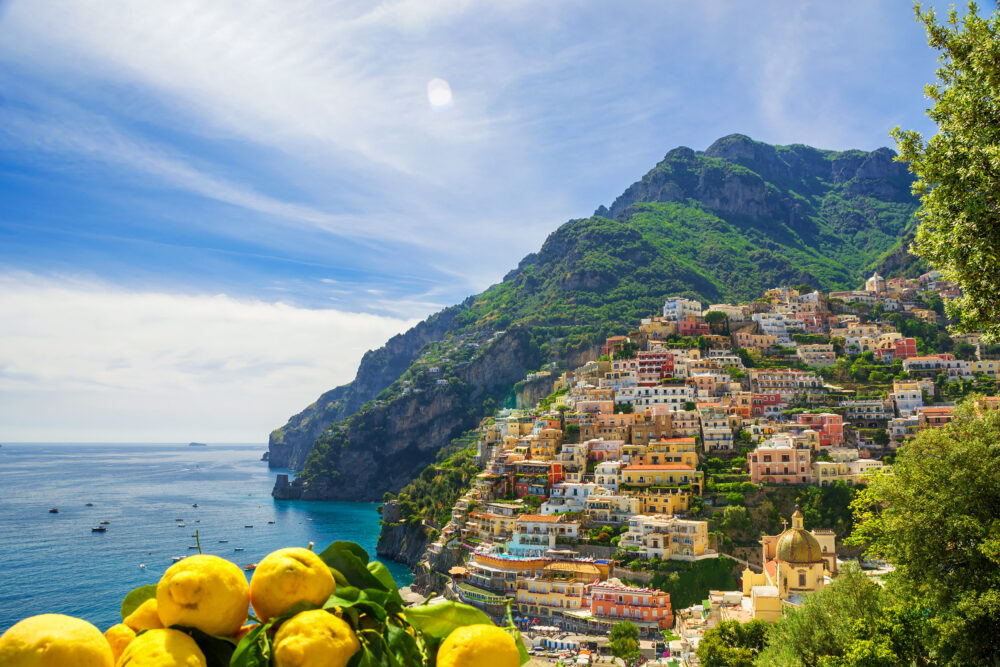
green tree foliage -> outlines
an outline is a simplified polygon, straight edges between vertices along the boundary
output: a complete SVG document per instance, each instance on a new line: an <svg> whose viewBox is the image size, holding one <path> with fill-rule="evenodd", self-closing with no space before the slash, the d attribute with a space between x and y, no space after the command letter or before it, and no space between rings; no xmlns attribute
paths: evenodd
<svg viewBox="0 0 1000 667"><path fill-rule="evenodd" d="M831 485L822 487L810 486L803 489L797 497L797 501L803 514L805 526L809 529L820 528L830 528L840 537L844 537L850 533L853 525L853 513L851 505L858 493L857 487L848 486L842 480Z"/></svg>
<svg viewBox="0 0 1000 667"><path fill-rule="evenodd" d="M833 582L817 593L807 596L802 606L790 610L775 623L768 635L767 646L759 655L756 664L761 667L873 667L921 664L927 653L928 626L919 611L904 607L894 607L888 595L855 565L847 563Z"/></svg>
<svg viewBox="0 0 1000 667"><path fill-rule="evenodd" d="M858 525L850 542L867 545L869 555L887 559L896 567L888 582L888 589L915 607L927 610L937 634L938 653L951 664L974 665L993 664L1000 653L1000 413L993 411L980 415L973 399L958 406L953 422L942 428L922 431L916 438L900 449L890 474L876 475L853 503Z"/></svg>
<svg viewBox="0 0 1000 667"><path fill-rule="evenodd" d="M755 659L766 644L769 625L758 618L744 624L734 621L723 621L714 628L707 630L697 648L697 655L703 667L752 667Z"/></svg>
<svg viewBox="0 0 1000 667"><path fill-rule="evenodd" d="M924 88L933 105L928 114L937 126L937 133L925 142L917 131L892 130L901 155L917 178L913 191L921 196L920 224L916 237L915 251L961 286L964 295L949 304L949 309L965 330L982 329L994 338L1000 333L1000 108L996 101L1000 95L1000 9L987 17L981 16L975 3L970 2L963 17L952 8L944 21L940 21L933 10L916 6L916 19L926 27L929 45L940 52L936 82Z"/></svg>
<svg viewBox="0 0 1000 667"><path fill-rule="evenodd" d="M608 646L612 654L623 661L627 667L635 667L641 658L639 648L639 632L637 626L629 621L623 621L618 623L611 629Z"/></svg>

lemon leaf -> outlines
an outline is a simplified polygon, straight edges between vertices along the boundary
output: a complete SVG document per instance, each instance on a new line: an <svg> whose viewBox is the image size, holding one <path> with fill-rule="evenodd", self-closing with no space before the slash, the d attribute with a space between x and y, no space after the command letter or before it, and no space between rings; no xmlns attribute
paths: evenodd
<svg viewBox="0 0 1000 667"><path fill-rule="evenodd" d="M229 663L230 667L269 667L271 655L271 643L269 635L266 631L272 624L268 623L259 625L251 631L240 641L232 655Z"/></svg>
<svg viewBox="0 0 1000 667"><path fill-rule="evenodd" d="M149 584L135 589L126 595L121 604L121 615L123 620L132 613L147 600L156 598L157 584Z"/></svg>

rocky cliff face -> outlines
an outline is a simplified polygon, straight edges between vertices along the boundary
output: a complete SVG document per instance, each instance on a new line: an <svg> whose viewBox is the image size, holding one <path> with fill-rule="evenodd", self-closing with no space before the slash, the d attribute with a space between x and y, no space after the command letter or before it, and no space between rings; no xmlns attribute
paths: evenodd
<svg viewBox="0 0 1000 667"><path fill-rule="evenodd" d="M324 393L317 401L289 419L284 426L272 432L269 439L269 468L301 469L316 439L332 424L351 416L365 403L379 394L404 372L427 343L441 339L453 324L455 317L463 310L460 305L448 308L434 315L402 334L394 336L383 347L366 353L362 359L354 381Z"/></svg>
<svg viewBox="0 0 1000 667"><path fill-rule="evenodd" d="M413 523L403 522L398 508L395 502L390 502L383 505L382 514L382 526L376 548L376 554L406 564L413 570L424 556L427 542L427 528L421 523Z"/></svg>
<svg viewBox="0 0 1000 667"><path fill-rule="evenodd" d="M310 462L304 473L286 488L275 490L277 497L299 497L306 499L356 500L380 500L386 491L396 491L433 461L438 450L452 439L476 425L485 414L484 401L490 397L502 397L508 393L513 384L539 365L541 358L538 347L527 330L518 327L499 337L473 361L456 369L454 378L423 392L399 395L384 404L371 404L349 419L337 424L316 441Z"/></svg>
<svg viewBox="0 0 1000 667"><path fill-rule="evenodd" d="M629 207L639 202L684 202L691 199L724 216L735 215L757 220L766 218L792 222L802 215L801 195L840 186L849 195L875 197L885 201L912 202L909 188L912 178L905 165L894 161L895 154L885 147L871 152L853 150L841 152L823 151L807 146L773 146L755 141L743 135L735 134L717 140L702 153L683 147L672 149L656 167L631 186L608 208L601 207L595 214L618 219L626 215Z"/></svg>

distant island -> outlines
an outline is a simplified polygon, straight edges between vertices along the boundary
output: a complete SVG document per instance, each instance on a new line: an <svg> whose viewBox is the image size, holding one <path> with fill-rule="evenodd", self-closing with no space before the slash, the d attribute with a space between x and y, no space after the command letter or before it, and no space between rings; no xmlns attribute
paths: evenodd
<svg viewBox="0 0 1000 667"><path fill-rule="evenodd" d="M190 442L188 446L193 447L203 447L208 446L204 443L196 442Z"/></svg>

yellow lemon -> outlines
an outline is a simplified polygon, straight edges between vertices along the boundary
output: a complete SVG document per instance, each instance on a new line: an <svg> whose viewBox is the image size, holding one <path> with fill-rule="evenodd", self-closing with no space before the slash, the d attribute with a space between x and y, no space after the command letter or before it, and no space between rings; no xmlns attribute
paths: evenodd
<svg viewBox="0 0 1000 667"><path fill-rule="evenodd" d="M303 548L284 548L268 555L258 563L250 583L250 600L257 615L263 622L287 612L296 602L305 601L321 606L336 590L336 584L328 566L315 553Z"/></svg>
<svg viewBox="0 0 1000 667"><path fill-rule="evenodd" d="M114 667L114 658L111 647L98 628L83 620L59 614L44 614L27 618L17 623L0 636L0 665L6 667Z"/></svg>
<svg viewBox="0 0 1000 667"><path fill-rule="evenodd" d="M167 569L157 586L156 598L159 618L166 627L177 625L194 627L210 635L230 636L238 632L247 617L249 606L249 588L243 572L233 563L213 555L195 555L183 559Z"/></svg>
<svg viewBox="0 0 1000 667"><path fill-rule="evenodd" d="M123 623L136 632L143 630L156 629L162 629L164 626L158 614L158 607L156 598L152 598L145 601L124 619Z"/></svg>
<svg viewBox="0 0 1000 667"><path fill-rule="evenodd" d="M110 627L103 635L111 647L115 661L119 658L125 649L136 637L136 632L128 626L122 623Z"/></svg>
<svg viewBox="0 0 1000 667"><path fill-rule="evenodd" d="M299 613L281 625L275 636L273 644L274 667L345 667L349 660L360 648L360 644L351 627L343 620L323 610L310 610Z"/></svg>
<svg viewBox="0 0 1000 667"><path fill-rule="evenodd" d="M116 664L116 667L207 667L205 656L194 640L188 635L180 631L171 629L152 629L138 636L128 645Z"/></svg>
<svg viewBox="0 0 1000 667"><path fill-rule="evenodd" d="M437 667L519 667L520 657L514 638L496 625L476 624L457 628L451 632L441 645L438 652L436 662Z"/></svg>

